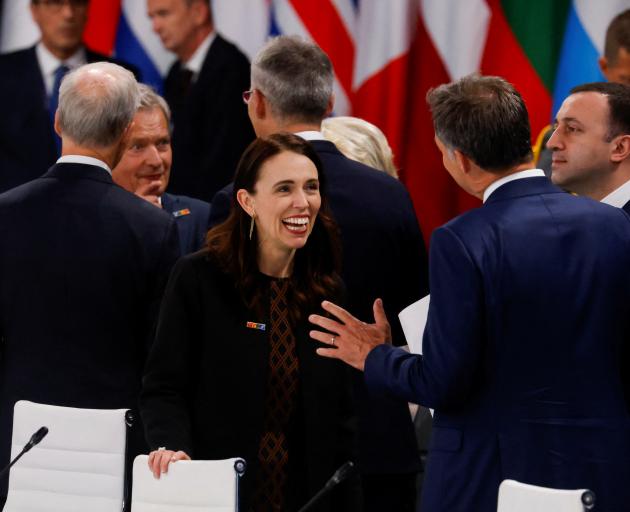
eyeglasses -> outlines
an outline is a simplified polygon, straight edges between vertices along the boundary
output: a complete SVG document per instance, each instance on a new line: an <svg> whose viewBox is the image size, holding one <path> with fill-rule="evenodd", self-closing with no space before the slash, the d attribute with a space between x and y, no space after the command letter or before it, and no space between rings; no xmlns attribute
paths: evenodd
<svg viewBox="0 0 630 512"><path fill-rule="evenodd" d="M251 90L247 90L242 93L242 98L244 103L247 104L250 102L252 96L255 89L249 89Z"/></svg>
<svg viewBox="0 0 630 512"><path fill-rule="evenodd" d="M75 9L85 8L89 2L89 0L34 0L33 3L37 5L42 5L52 11L57 12L61 10L66 5L71 7Z"/></svg>

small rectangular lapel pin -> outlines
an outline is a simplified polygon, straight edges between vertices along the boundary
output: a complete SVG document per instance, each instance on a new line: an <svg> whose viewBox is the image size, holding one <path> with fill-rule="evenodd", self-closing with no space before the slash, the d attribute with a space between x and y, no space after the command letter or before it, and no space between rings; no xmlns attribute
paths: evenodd
<svg viewBox="0 0 630 512"><path fill-rule="evenodd" d="M191 211L187 208L186 208L176 211L175 211L172 213L173 217L177 218L182 216L189 215L190 215Z"/></svg>
<svg viewBox="0 0 630 512"><path fill-rule="evenodd" d="M251 329L255 329L263 331L267 330L266 329L266 325L261 323L252 322L248 321L246 324L246 327Z"/></svg>

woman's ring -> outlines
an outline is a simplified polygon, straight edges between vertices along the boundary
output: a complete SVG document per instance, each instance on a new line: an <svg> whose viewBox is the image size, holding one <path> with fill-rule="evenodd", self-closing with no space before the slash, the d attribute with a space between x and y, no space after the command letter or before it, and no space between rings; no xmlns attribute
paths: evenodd
<svg viewBox="0 0 630 512"><path fill-rule="evenodd" d="M332 336L331 338L331 342L330 342L332 346L335 346L335 336Z"/></svg>
<svg viewBox="0 0 630 512"><path fill-rule="evenodd" d="M160 447L159 446L158 451L163 451L167 448L163 447Z"/></svg>

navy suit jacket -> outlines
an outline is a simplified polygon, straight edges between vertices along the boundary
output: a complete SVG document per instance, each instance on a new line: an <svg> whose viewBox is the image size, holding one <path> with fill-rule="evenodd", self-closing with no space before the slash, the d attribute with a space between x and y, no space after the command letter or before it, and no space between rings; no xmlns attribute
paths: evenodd
<svg viewBox="0 0 630 512"><path fill-rule="evenodd" d="M626 511L630 498L630 421L623 393L625 376L621 371L621 354L627 346L630 318L630 218L621 210L589 199L570 196L542 177L511 181L495 190L484 205L459 217L433 232L430 257L431 304L423 344L423 356L410 355L390 346L380 346L369 352L364 374L369 388L390 393L435 409L428 467L423 486L422 511L496 511L498 485L508 477L531 484L560 488L590 488L597 496L597 510Z"/></svg>
<svg viewBox="0 0 630 512"><path fill-rule="evenodd" d="M343 246L343 278L347 288L349 310L364 321L373 321L372 305L375 299L381 297L392 324L395 339L400 345L405 343L397 315L400 310L427 293L426 254L422 237L410 198L405 188L399 181L384 173L347 158L330 141L316 140L311 142L322 162L326 180L329 205L340 228ZM413 428L406 401L377 394L368 398L361 376L357 374L356 394L359 417L359 443L361 470L366 473L402 473L418 471L419 463ZM226 218L232 201L232 188L231 184L216 195L211 205L211 226Z"/></svg>
<svg viewBox="0 0 630 512"><path fill-rule="evenodd" d="M43 171L53 165L58 157L48 105L48 100L44 83L34 46L29 48L6 54L0 55L0 96L4 102L0 122L0 193L39 177ZM109 61L127 67L138 77L138 70L133 67L86 49L86 62Z"/></svg>
<svg viewBox="0 0 630 512"><path fill-rule="evenodd" d="M231 181L238 161L243 151L255 137L241 95L243 91L249 89L250 67L246 56L233 45L217 34L209 49L198 76L183 101L179 99L181 87L177 80L182 65L178 60L171 68L165 80L165 97L171 108L174 128L172 137L173 165L168 192L195 197L210 202L215 193Z"/></svg>
<svg viewBox="0 0 630 512"><path fill-rule="evenodd" d="M136 408L142 372L161 298L170 269L179 254L176 224L170 215L114 184L109 174L101 167L79 164L57 164L40 178L0 195L0 374L0 467L8 463L14 402L23 399L57 405L90 408ZM137 450L143 434L137 429L138 435L130 446ZM0 484L0 498L7 490Z"/></svg>
<svg viewBox="0 0 630 512"><path fill-rule="evenodd" d="M179 196L166 193L161 196L162 208L174 217L177 227L179 236L181 255L192 253L200 249L204 246L209 224L210 204L203 201L185 196Z"/></svg>

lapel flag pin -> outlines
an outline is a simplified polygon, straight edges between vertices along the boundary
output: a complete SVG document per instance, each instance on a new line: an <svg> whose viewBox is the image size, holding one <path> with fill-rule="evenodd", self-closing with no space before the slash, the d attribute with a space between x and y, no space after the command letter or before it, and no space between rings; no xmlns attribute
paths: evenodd
<svg viewBox="0 0 630 512"><path fill-rule="evenodd" d="M262 323L250 322L249 320L246 324L246 326L247 328L259 330L264 331L266 330L266 325Z"/></svg>

